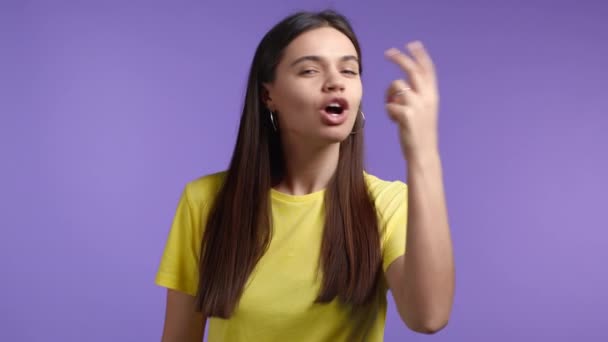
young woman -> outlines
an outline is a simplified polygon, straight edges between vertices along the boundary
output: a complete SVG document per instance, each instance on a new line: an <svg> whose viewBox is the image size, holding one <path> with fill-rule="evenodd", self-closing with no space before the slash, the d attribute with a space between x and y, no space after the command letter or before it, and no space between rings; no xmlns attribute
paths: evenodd
<svg viewBox="0 0 608 342"><path fill-rule="evenodd" d="M391 291L403 322L416 332L433 333L445 326L451 311L454 289L454 269L438 144L438 92L432 61L419 41L407 45L410 55L393 48L387 51L386 57L401 67L408 79L395 80L388 88L386 110L398 128L403 155L407 163L407 183L381 180L363 170L363 137L365 117L362 111L361 53L358 42L347 19L332 10L317 13L301 12L287 17L268 32L259 44L252 63L236 145L228 170L203 176L188 183L181 197L156 278L156 283L168 289L163 341L201 341L205 325L209 318L209 341L382 341L386 315L387 291Z"/></svg>

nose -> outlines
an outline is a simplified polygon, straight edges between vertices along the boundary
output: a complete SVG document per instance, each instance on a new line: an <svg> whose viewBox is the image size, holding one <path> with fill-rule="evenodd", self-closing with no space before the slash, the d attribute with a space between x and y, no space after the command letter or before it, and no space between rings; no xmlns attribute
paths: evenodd
<svg viewBox="0 0 608 342"><path fill-rule="evenodd" d="M329 74L323 87L323 91L326 92L344 91L345 87L345 85L340 75L335 72Z"/></svg>

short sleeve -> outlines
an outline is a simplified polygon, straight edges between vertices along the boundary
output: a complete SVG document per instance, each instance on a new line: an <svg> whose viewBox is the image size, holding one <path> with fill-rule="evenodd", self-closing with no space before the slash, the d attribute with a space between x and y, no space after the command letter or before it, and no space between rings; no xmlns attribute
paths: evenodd
<svg viewBox="0 0 608 342"><path fill-rule="evenodd" d="M383 249L383 270L386 272L391 263L401 256L405 254L407 227L407 185L402 182L395 182L391 184L392 190L387 192L387 196L383 196L382 200L377 203L381 211L382 225L384 226Z"/></svg>
<svg viewBox="0 0 608 342"><path fill-rule="evenodd" d="M189 196L188 186L186 186L181 194L161 259L155 279L155 283L160 286L180 291L195 296L198 288L199 274L198 270L200 245L202 236L200 217L198 208L194 207Z"/></svg>

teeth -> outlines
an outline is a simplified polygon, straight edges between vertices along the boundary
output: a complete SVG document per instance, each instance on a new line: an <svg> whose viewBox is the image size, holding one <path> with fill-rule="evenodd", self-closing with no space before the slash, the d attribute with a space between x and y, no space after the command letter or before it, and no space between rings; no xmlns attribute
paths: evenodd
<svg viewBox="0 0 608 342"><path fill-rule="evenodd" d="M338 117L343 114L344 110L343 106L338 102L331 102L333 103L329 103L326 107L326 111L333 117Z"/></svg>

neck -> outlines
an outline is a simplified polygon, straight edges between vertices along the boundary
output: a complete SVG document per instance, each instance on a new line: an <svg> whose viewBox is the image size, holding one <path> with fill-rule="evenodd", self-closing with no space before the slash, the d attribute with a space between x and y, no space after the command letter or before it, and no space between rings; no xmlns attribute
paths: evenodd
<svg viewBox="0 0 608 342"><path fill-rule="evenodd" d="M290 143L284 139L283 142L283 149L285 165L285 174L280 183L274 188L281 192L293 195L303 195L322 190L326 188L335 172L338 163L340 143L336 143L319 146L312 146L308 144L301 144Z"/></svg>

